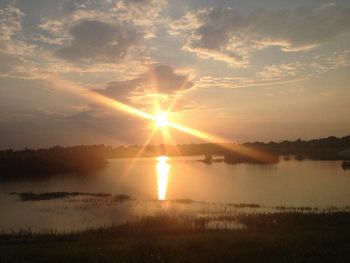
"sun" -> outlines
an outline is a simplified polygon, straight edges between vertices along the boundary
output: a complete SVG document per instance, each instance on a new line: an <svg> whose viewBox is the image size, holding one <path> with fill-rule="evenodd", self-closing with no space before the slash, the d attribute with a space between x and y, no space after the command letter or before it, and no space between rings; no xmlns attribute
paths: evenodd
<svg viewBox="0 0 350 263"><path fill-rule="evenodd" d="M160 128L165 127L169 125L169 121L166 113L164 112L160 112L156 114L155 122L155 126Z"/></svg>

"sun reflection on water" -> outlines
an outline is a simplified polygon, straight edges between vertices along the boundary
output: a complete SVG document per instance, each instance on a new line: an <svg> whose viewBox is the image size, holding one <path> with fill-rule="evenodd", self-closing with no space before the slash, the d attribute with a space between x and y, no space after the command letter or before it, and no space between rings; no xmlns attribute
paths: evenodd
<svg viewBox="0 0 350 263"><path fill-rule="evenodd" d="M157 172L157 182L158 196L158 200L165 200L167 192L168 183L168 179L170 170L170 165L167 161L170 159L166 156L159 156L161 157L157 157L157 164L156 168Z"/></svg>

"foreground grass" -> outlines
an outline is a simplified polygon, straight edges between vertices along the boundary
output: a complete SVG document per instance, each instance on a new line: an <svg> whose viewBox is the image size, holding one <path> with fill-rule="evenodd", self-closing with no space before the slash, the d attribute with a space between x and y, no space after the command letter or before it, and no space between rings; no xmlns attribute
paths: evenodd
<svg viewBox="0 0 350 263"><path fill-rule="evenodd" d="M27 232L0 235L0 262L350 262L350 213L339 212L328 214L317 214L287 213L264 215L242 215L231 218L246 225L247 229L239 230L207 230L205 222L189 219L178 219L160 216L142 219L136 222L114 227L90 230L82 232L63 235L54 233L38 234Z"/></svg>

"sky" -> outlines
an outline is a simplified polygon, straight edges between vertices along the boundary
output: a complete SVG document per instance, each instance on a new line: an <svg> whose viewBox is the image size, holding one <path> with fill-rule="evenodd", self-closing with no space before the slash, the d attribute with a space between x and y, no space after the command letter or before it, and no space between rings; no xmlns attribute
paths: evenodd
<svg viewBox="0 0 350 263"><path fill-rule="evenodd" d="M235 142L291 140L350 135L350 1L298 0L294 1L280 0L89 0L0 0L0 149L49 147L55 145L106 144L114 146L124 144L142 144L148 139L155 126L150 121L104 104L89 94L98 94L155 115L155 105L159 105L171 121ZM167 143L198 143L204 140L170 128L173 140ZM163 143L160 132L156 131L150 143Z"/></svg>

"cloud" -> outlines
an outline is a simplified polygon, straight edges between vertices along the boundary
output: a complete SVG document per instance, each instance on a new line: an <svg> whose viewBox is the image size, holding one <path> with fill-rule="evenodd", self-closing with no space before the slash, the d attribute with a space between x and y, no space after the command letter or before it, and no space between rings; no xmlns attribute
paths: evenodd
<svg viewBox="0 0 350 263"><path fill-rule="evenodd" d="M159 15L160 11L166 6L167 1L165 0L122 0L117 2L116 7L117 10L125 15L124 18L131 19L138 19L142 20L147 19L154 18Z"/></svg>
<svg viewBox="0 0 350 263"><path fill-rule="evenodd" d="M156 24L160 21L155 18L166 4L165 0L98 1L83 0L76 3L56 2L43 7L39 6L37 10L28 7L28 5L17 3L23 10L19 9L15 3L0 8L0 50L2 59L0 67L1 75L13 76L29 78L36 78L47 77L44 75L61 73L66 74L84 74L93 73L106 76L109 71L120 78L126 79L136 75L145 70L152 61L149 55L151 48L147 40L156 34L157 28ZM58 11L54 13L47 11L52 9ZM42 16L42 14L47 12L48 16Z"/></svg>
<svg viewBox="0 0 350 263"><path fill-rule="evenodd" d="M31 70L27 67L32 66L24 58L32 55L33 53L34 46L27 43L23 40L22 25L22 21L25 15L20 9L13 5L8 5L1 9L0 10L0 76L5 76L28 77Z"/></svg>
<svg viewBox="0 0 350 263"><path fill-rule="evenodd" d="M8 5L1 9L0 10L0 17L1 21L0 26L0 39L3 40L10 40L16 33L20 32L22 28L21 23L22 18L24 17L24 13L19 9L16 7L12 5Z"/></svg>
<svg viewBox="0 0 350 263"><path fill-rule="evenodd" d="M115 81L108 83L108 85L103 89L98 91L101 93L111 98L118 99L116 100L123 101L128 101L128 99L134 91L138 88L139 84L139 80L137 79L131 79L133 80L119 81Z"/></svg>
<svg viewBox="0 0 350 263"><path fill-rule="evenodd" d="M167 5L168 0L119 0L115 5L114 12L120 21L126 21L135 25L141 28L145 39L151 39L155 38L160 31L164 24L166 20L165 18L161 16L161 12L164 10Z"/></svg>
<svg viewBox="0 0 350 263"><path fill-rule="evenodd" d="M130 51L130 49L136 46L140 38L140 36L134 28L130 25L111 24L96 20L84 20L73 26L70 30L73 39L69 45L57 51L56 55L61 58L76 63L94 63L98 62L111 63L117 63L127 56Z"/></svg>
<svg viewBox="0 0 350 263"><path fill-rule="evenodd" d="M5 53L9 54L20 55L27 55L31 54L33 50L33 46L27 43L22 39L24 38L22 30L23 28L22 21L25 15L20 9L13 5L8 5L1 9L0 10L0 50Z"/></svg>
<svg viewBox="0 0 350 263"><path fill-rule="evenodd" d="M293 62L295 63L278 64L270 65L266 66L259 72L255 75L262 81L272 81L277 80L292 79L296 77L300 77L300 73L307 68L299 62Z"/></svg>
<svg viewBox="0 0 350 263"><path fill-rule="evenodd" d="M330 56L327 57L317 56L316 60L312 62L309 66L313 68L316 72L318 74L320 74L328 72L328 71L337 69L343 67L349 66L350 64L350 51L344 51L342 52L335 52Z"/></svg>
<svg viewBox="0 0 350 263"><path fill-rule="evenodd" d="M257 10L246 15L241 14L230 8L206 8L194 12L188 13L183 17L171 24L169 33L176 34L183 32L187 35L187 39L183 47L184 50L194 53L203 58L210 58L221 61L225 61L232 66L246 66L249 62L250 57L253 52L271 46L278 46L284 51L298 51L310 49L333 40L342 35L350 32L350 8L342 7L332 4L319 7L314 9L310 8L300 8L293 10L287 10L277 11L261 9Z"/></svg>
<svg viewBox="0 0 350 263"><path fill-rule="evenodd" d="M156 35L157 29L156 25L159 21L156 17L166 2L162 1L150 0L128 1L109 1L98 2L98 9L94 5L92 10L88 5L82 9L76 9L63 15L43 17L38 26L39 30L34 36L36 41L47 50L48 55L53 54L49 61L60 71L93 72L114 71L112 72L120 71L126 78L130 77L131 73L136 74L141 71L139 69L149 64L153 60L148 56L151 49L148 40Z"/></svg>
<svg viewBox="0 0 350 263"><path fill-rule="evenodd" d="M168 65L156 64L158 65L152 65L146 72L141 74L137 77L133 79L124 81L117 81L109 83L105 89L100 91L102 93L106 95L119 100L127 97L136 96L143 96L152 94L167 95L174 95L180 92L186 91L193 87L194 83L193 83L188 75L182 74L177 73L173 68Z"/></svg>
<svg viewBox="0 0 350 263"><path fill-rule="evenodd" d="M28 44L23 40L22 27L22 21L25 15L20 9L13 5L8 5L1 9L0 10L0 50L4 53L18 55L28 54L32 52L33 46Z"/></svg>
<svg viewBox="0 0 350 263"><path fill-rule="evenodd" d="M126 21L133 24L141 27L145 38L150 39L156 37L158 26L162 24L163 19L159 16L161 11L164 9L167 3L167 0L119 0L115 5L114 11L120 21Z"/></svg>
<svg viewBox="0 0 350 263"><path fill-rule="evenodd" d="M39 26L43 31L37 33L36 38L39 41L52 45L60 45L70 37L69 31L68 33L67 30L81 21L86 20L95 20L111 24L125 25L129 26L132 25L140 31L144 38L152 38L155 34L156 28L155 24L159 22L158 16L160 12L166 5L166 0L121 0L117 1L97 1L93 4L92 1L82 1L85 2L78 5L70 3L64 8L65 14L59 17L55 16L43 17Z"/></svg>
<svg viewBox="0 0 350 263"><path fill-rule="evenodd" d="M0 67L0 75L6 75L13 72L13 71L17 71L17 68L22 65L23 61L23 60L16 56L10 55L12 54L8 54L1 52L0 53L0 62L1 60Z"/></svg>
<svg viewBox="0 0 350 263"><path fill-rule="evenodd" d="M188 75L179 74L175 72L173 68L167 65L153 65L147 72L143 74L139 77L139 82L143 90L147 92L151 91L156 93L165 94L171 94L177 92L184 91L190 89L193 85L193 83Z"/></svg>
<svg viewBox="0 0 350 263"><path fill-rule="evenodd" d="M195 88L243 88L248 87L269 86L279 84L295 82L309 79L317 77L323 74L336 69L348 66L350 65L350 51L337 52L332 53L331 55L318 55L312 58L312 62L310 63L309 59L291 62L289 63L284 63L268 65L259 70L253 75L249 77L226 77L204 76L198 79L195 83Z"/></svg>
<svg viewBox="0 0 350 263"><path fill-rule="evenodd" d="M101 11L93 9L77 9L72 11L67 14L56 17L48 16L50 17L42 17L40 22L37 27L41 29L36 36L36 39L41 42L53 45L61 45L71 39L70 29L74 26L85 20L94 20L103 22L111 24L119 24L123 21L117 19L116 15L110 11L101 12Z"/></svg>

